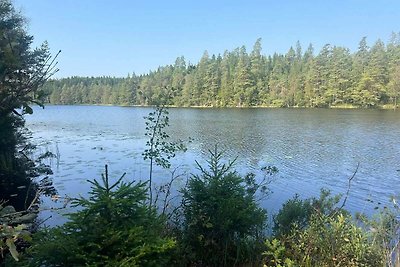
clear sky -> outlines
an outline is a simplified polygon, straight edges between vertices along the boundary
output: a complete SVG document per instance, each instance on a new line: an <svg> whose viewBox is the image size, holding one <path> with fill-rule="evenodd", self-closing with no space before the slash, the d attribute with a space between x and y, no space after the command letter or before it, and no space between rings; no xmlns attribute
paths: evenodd
<svg viewBox="0 0 400 267"><path fill-rule="evenodd" d="M400 32L400 0L299 0L221 1L215 0L183 1L165 0L161 1L141 0L14 0L14 4L29 20L28 32L35 37L35 46L47 40L54 54L61 49L62 53L59 58L59 72L55 77L80 76L126 76L130 73L143 74L160 66L174 63L176 57L184 55L186 60L196 64L206 49L211 54L217 54L244 45L249 53L258 37L262 38L263 54L284 53L299 40L304 49L312 42L317 52L326 43L347 47L354 51L363 36L367 36L370 46L379 38L387 42L392 31Z"/></svg>

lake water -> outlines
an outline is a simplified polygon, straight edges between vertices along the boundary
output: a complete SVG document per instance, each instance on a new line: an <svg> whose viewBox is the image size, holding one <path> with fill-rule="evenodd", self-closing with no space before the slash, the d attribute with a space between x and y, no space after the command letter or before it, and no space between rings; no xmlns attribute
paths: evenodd
<svg viewBox="0 0 400 267"><path fill-rule="evenodd" d="M333 193L346 193L348 179L359 165L357 173L352 183L347 206L348 210L372 213L378 201L385 205L390 202L390 197L400 195L400 113L389 110L346 110L324 109L215 109L171 108L170 113L170 126L168 130L173 139L193 139L185 153L179 153L173 161L173 167L179 166L178 172L196 172L195 162L204 163L208 156L208 149L212 149L216 143L223 152L226 160L238 158L235 166L239 173L255 172L262 179L261 167L269 165L275 166L280 170L270 185L272 192L270 196L262 201L261 205L269 210L271 214L277 211L283 202L297 193L302 197L317 196L321 187L331 189ZM86 194L90 188L87 179L99 179L105 164L109 165L110 175L117 178L125 171L127 180L145 180L148 175L148 163L143 160L141 154L145 147L145 122L143 118L152 108L93 106L48 106L44 109L37 108L32 116L27 116L27 127L33 132L34 142L40 144L43 151L47 149L60 155L59 160L53 160L54 184L60 195L77 196ZM160 183L171 177L168 171L156 168L155 182ZM55 216L47 222L51 225L60 222L60 218ZM45 204L49 206L55 205L45 199ZM177 186L182 186L184 182L178 182ZM367 199L375 200L374 204Z"/></svg>

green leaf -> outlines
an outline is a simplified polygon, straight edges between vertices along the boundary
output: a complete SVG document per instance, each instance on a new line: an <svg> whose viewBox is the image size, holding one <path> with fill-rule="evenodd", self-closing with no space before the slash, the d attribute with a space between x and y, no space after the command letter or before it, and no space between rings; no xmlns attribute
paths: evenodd
<svg viewBox="0 0 400 267"><path fill-rule="evenodd" d="M12 238L7 238L6 242L6 246L7 245L12 256L16 261L19 261L18 255L19 256L18 252L17 252L15 244Z"/></svg>
<svg viewBox="0 0 400 267"><path fill-rule="evenodd" d="M205 224L205 227L208 228L212 228L213 226L213 224L209 222Z"/></svg>

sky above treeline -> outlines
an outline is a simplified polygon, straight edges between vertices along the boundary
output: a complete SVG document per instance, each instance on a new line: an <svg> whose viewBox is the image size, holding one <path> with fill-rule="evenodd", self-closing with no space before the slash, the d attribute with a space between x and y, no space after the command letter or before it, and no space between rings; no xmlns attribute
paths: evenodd
<svg viewBox="0 0 400 267"><path fill-rule="evenodd" d="M62 49L58 66L60 70L55 77L82 76L107 76L126 77L129 73L144 74L161 66L174 63L176 58L183 55L188 62L197 63L206 49L211 54L223 54L225 50L231 50L244 45L250 53L257 38L262 38L263 54L271 55L275 52L284 53L299 40L304 50L312 42L316 52L327 43L356 50L362 37L366 36L370 46L379 38L387 42L392 32L400 32L400 0L349 0L327 1L314 0L258 1L219 1L215 0L187 1L81 0L14 0L15 5L28 19L28 32L35 37L35 46L47 40L53 54Z"/></svg>

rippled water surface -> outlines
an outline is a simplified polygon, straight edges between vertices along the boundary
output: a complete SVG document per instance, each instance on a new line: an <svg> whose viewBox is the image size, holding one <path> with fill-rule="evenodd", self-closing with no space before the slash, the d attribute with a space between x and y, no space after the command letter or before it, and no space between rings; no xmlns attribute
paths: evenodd
<svg viewBox="0 0 400 267"><path fill-rule="evenodd" d="M224 151L226 160L238 157L235 167L241 173L253 172L262 177L261 167L269 165L277 166L279 172L270 186L273 193L266 199L262 201L262 205L272 211L276 211L283 201L297 193L304 197L317 196L321 187L329 188L335 193L345 193L348 179L360 164L351 188L347 206L350 210L371 212L375 206L366 199L371 199L376 202L388 203L390 196L400 194L400 113L389 110L338 110L316 109L193 109L175 108L170 110L170 122L169 133L175 139L193 139L186 153L178 154L173 162L175 166L180 166L180 171L188 170L195 172L195 160L204 163L210 149L216 144ZM82 106L48 106L44 109L35 109L34 115L27 117L27 126L33 133L35 143L40 143L43 150L47 149L60 155L58 162L53 160L53 181L60 195L78 196L85 195L90 188L86 180L100 177L105 164L109 165L111 176L118 178L123 172L127 173L126 179L143 180L147 178L148 164L141 157L146 142L143 117L153 109L133 107ZM161 182L170 176L167 171L156 169L156 181Z"/></svg>

